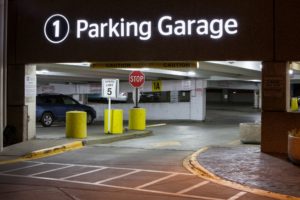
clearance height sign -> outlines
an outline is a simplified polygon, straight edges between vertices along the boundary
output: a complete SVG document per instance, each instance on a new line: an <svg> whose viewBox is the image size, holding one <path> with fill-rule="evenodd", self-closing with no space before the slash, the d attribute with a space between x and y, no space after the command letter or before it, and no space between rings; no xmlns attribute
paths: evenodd
<svg viewBox="0 0 300 200"><path fill-rule="evenodd" d="M9 29L9 41L17 43L11 47L9 62L22 63L89 61L93 62L110 61L177 61L200 60L272 60L273 44L273 0L184 0L143 0L128 0L124 1L112 0L42 0L11 0L9 4L9 21L11 25Z"/></svg>

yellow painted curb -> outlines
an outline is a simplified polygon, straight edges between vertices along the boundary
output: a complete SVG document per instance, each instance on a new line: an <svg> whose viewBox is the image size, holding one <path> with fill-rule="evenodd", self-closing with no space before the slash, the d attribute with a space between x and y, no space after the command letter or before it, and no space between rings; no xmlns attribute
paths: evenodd
<svg viewBox="0 0 300 200"><path fill-rule="evenodd" d="M291 196L272 192L260 189L252 188L248 186L241 185L241 184L226 180L223 179L217 176L206 169L202 166L201 166L197 160L198 155L208 150L208 147L204 147L199 150L186 158L183 162L183 166L192 173L202 178L218 184L219 184L236 189L244 191L258 195L283 200L300 200L300 198L298 197Z"/></svg>
<svg viewBox="0 0 300 200"><path fill-rule="evenodd" d="M84 146L82 141L76 141L74 142L65 144L39 150L35 151L32 152L26 155L19 158L13 160L1 161L0 160L0 164L9 164L18 162L31 160L35 159L42 158L59 154L64 152L82 148Z"/></svg>

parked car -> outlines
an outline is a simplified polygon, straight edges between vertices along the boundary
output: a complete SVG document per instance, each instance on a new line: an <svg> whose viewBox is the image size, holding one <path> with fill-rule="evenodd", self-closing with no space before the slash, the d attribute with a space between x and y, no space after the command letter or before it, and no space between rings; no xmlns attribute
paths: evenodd
<svg viewBox="0 0 300 200"><path fill-rule="evenodd" d="M96 117L96 111L91 107L86 105L80 104L80 103L69 96L60 94L41 94L37 96L36 101L37 105L36 106L36 118L38 122L39 120L44 127L48 127L52 125L54 121L65 121L66 116L66 112L74 110L83 111L87 112L87 124L92 124L94 120Z"/></svg>

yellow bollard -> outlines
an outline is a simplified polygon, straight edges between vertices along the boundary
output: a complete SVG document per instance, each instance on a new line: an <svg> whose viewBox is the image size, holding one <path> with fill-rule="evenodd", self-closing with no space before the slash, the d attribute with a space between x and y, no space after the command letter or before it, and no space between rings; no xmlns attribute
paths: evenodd
<svg viewBox="0 0 300 200"><path fill-rule="evenodd" d="M111 117L110 126L110 133L113 134L122 134L123 132L123 110L117 109L113 109L111 110L110 119ZM107 135L108 131L108 109L105 109L104 114L104 131Z"/></svg>
<svg viewBox="0 0 300 200"><path fill-rule="evenodd" d="M129 129L132 130L145 130L146 128L146 109L142 108L134 108L129 110Z"/></svg>
<svg viewBox="0 0 300 200"><path fill-rule="evenodd" d="M83 111L68 111L70 112L66 112L66 137L69 138L77 138L82 139L87 137L87 113Z"/></svg>
<svg viewBox="0 0 300 200"><path fill-rule="evenodd" d="M298 111L298 101L296 97L293 97L291 101L291 110L294 111Z"/></svg>

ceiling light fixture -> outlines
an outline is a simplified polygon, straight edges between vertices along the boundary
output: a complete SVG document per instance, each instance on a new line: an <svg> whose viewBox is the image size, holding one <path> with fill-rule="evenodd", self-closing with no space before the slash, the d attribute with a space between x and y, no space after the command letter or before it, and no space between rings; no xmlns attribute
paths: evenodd
<svg viewBox="0 0 300 200"><path fill-rule="evenodd" d="M190 71L186 73L188 74L186 75L191 76L195 76L197 74L193 71Z"/></svg>

